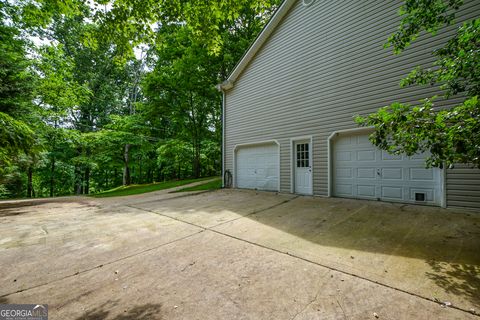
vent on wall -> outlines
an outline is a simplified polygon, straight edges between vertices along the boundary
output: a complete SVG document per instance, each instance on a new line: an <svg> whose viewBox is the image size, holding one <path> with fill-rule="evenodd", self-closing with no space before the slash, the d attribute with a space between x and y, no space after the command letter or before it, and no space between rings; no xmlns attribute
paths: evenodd
<svg viewBox="0 0 480 320"><path fill-rule="evenodd" d="M426 194L424 193L419 192L415 192L415 201L424 201L422 202L426 201Z"/></svg>
<svg viewBox="0 0 480 320"><path fill-rule="evenodd" d="M309 6L314 3L315 0L303 0L303 5L305 6Z"/></svg>

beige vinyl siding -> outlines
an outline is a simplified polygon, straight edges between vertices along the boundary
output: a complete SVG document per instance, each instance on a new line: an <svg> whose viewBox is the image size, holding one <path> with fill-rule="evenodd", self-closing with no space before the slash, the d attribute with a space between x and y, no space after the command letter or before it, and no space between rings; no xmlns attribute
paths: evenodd
<svg viewBox="0 0 480 320"><path fill-rule="evenodd" d="M291 184L290 138L313 135L313 192L317 195L328 195L328 161L327 138L333 131L357 127L353 120L354 115L371 113L392 102L414 102L438 93L437 88L423 87L399 88L399 82L416 65L428 65L432 60L431 51L445 42L454 32L454 27L434 37L422 37L401 55L393 55L390 49L384 49L383 45L390 34L397 29L400 19L397 13L402 1L361 0L357 1L327 1L323 0L305 8L299 0L293 6L237 80L232 89L226 92L225 129L225 169L233 171L233 150L235 145L275 139L280 143L280 169L281 191L290 192ZM458 21L470 19L480 14L480 1L467 1L459 13ZM462 100L457 99L446 102L437 100L438 107L447 107Z"/></svg>

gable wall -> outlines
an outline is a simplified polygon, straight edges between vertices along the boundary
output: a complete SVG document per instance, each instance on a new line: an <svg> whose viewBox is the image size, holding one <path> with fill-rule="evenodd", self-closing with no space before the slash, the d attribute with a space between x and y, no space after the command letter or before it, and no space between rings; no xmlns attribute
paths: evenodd
<svg viewBox="0 0 480 320"><path fill-rule="evenodd" d="M431 50L444 42L452 33L453 29L433 37L424 37L400 55L394 56L389 49L382 49L387 37L398 28L400 19L397 13L401 1L366 0L350 1L338 1L318 0L308 7L303 6L301 1L297 1L267 41L237 80L233 88L226 93L225 114L225 169L233 171L233 149L235 145L275 139L279 141L281 158L280 165L281 192L290 192L290 138L308 135L313 135L313 190L315 195L328 195L327 138L333 131L357 127L353 120L354 115L371 113L394 101L413 102L435 94L436 88L425 87L399 88L399 81L416 65L432 62ZM460 12L457 20L461 21L480 15L480 1L468 1ZM453 100L448 103L438 101L437 105L441 107L457 102Z"/></svg>

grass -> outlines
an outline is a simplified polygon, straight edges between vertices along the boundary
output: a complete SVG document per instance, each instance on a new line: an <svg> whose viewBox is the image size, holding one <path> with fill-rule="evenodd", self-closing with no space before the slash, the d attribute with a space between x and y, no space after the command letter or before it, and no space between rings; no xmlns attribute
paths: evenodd
<svg viewBox="0 0 480 320"><path fill-rule="evenodd" d="M90 195L93 197L99 198L108 197L112 197L133 195L162 190L176 187L196 182L199 182L212 179L212 176L207 178L179 180L162 182L158 183L137 185L123 186L119 187L99 193Z"/></svg>
<svg viewBox="0 0 480 320"><path fill-rule="evenodd" d="M200 191L213 190L220 189L222 186L222 182L221 178L219 178L212 181L202 184L197 185L195 186L182 188L174 192L183 192Z"/></svg>

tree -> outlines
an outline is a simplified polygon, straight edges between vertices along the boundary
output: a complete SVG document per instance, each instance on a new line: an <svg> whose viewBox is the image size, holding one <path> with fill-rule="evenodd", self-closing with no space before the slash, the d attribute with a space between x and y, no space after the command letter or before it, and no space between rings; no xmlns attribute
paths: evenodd
<svg viewBox="0 0 480 320"><path fill-rule="evenodd" d="M9 194L8 188L1 186L6 183L12 185L11 176L11 166L23 159L31 157L38 151L34 148L36 144L35 135L30 123L34 122L36 115L32 101L35 79L34 75L30 72L31 63L28 59L26 49L27 43L20 38L20 33L8 20L8 15L12 9L8 3L0 2L0 189ZM14 194L19 197L18 192Z"/></svg>
<svg viewBox="0 0 480 320"><path fill-rule="evenodd" d="M90 45L95 46L97 41L114 42L121 56L126 57L131 56L135 47L141 44L154 42L157 25L164 25L181 22L198 38L202 39L209 52L218 53L221 49L224 39L222 35L222 25L232 26L242 20L241 16L247 11L251 11L257 14L249 18L251 23L261 19L263 25L281 0L220 0L214 1L192 0L187 1L181 0L115 0L111 1L99 0L88 1L88 7L83 0L23 0L21 7L21 19L23 27L46 28L55 17L62 16L69 17L85 15L85 13L90 11L88 18L97 24L101 28L88 32L87 38Z"/></svg>
<svg viewBox="0 0 480 320"><path fill-rule="evenodd" d="M195 1L181 3L173 2L166 12L172 13L165 18L169 23L163 25L158 29L151 55L156 57L154 70L146 76L143 87L149 108L162 116L169 124L171 131L166 133L166 138L182 142L183 150L191 145L191 168L193 177L198 177L205 171L203 167L209 161L203 156L205 147L211 151L212 142L216 142L218 152L209 153L220 157L221 125L221 96L214 86L225 79L245 50L264 25L274 10L276 1L265 1L243 0L230 7L215 8L219 3L200 3ZM205 38L207 34L216 39L214 45ZM159 157L166 157L168 152L161 151ZM209 10L214 11L210 14L205 14ZM165 163L161 158L158 163ZM192 21L196 21L192 29ZM194 14L193 8L198 9Z"/></svg>
<svg viewBox="0 0 480 320"><path fill-rule="evenodd" d="M437 59L430 68L416 67L401 83L402 87L413 85L429 85L438 86L444 99L463 98L463 103L447 110L439 111L435 108L434 101L437 97L428 97L418 106L412 106L408 104L394 103L367 117L357 117L356 122L363 126L373 126L375 130L370 139L377 146L392 153L412 155L416 153L430 152L430 156L427 160L427 166L441 167L445 165L452 166L456 163L470 163L480 168L480 103L478 99L480 89L480 18L465 22L458 28L456 34L441 48L433 52ZM400 10L402 18L398 31L389 38L386 47L392 46L395 53L399 54L424 31L434 35L442 28L454 24L456 11L463 5L463 0L407 0Z"/></svg>
<svg viewBox="0 0 480 320"><path fill-rule="evenodd" d="M269 18L280 0L161 1L109 0L38 0L0 1L2 18L0 64L0 179L0 196L52 196L96 192L121 185L218 174L221 164L221 96L214 86L224 79ZM142 57L137 58L139 48L143 48ZM39 39L42 45L35 46Z"/></svg>
<svg viewBox="0 0 480 320"><path fill-rule="evenodd" d="M160 46L156 47L156 54L159 58L154 71L147 78L145 90L153 107L158 108L170 119L170 123L175 126L175 138L183 139L192 146L192 153L193 175L199 178L201 171L201 161L200 157L202 146L202 142L208 133L208 122L209 116L219 105L215 99L218 94L215 90L215 78L212 79L208 65L212 59L209 55L206 47L193 36L189 29L182 25L170 25L159 29Z"/></svg>

